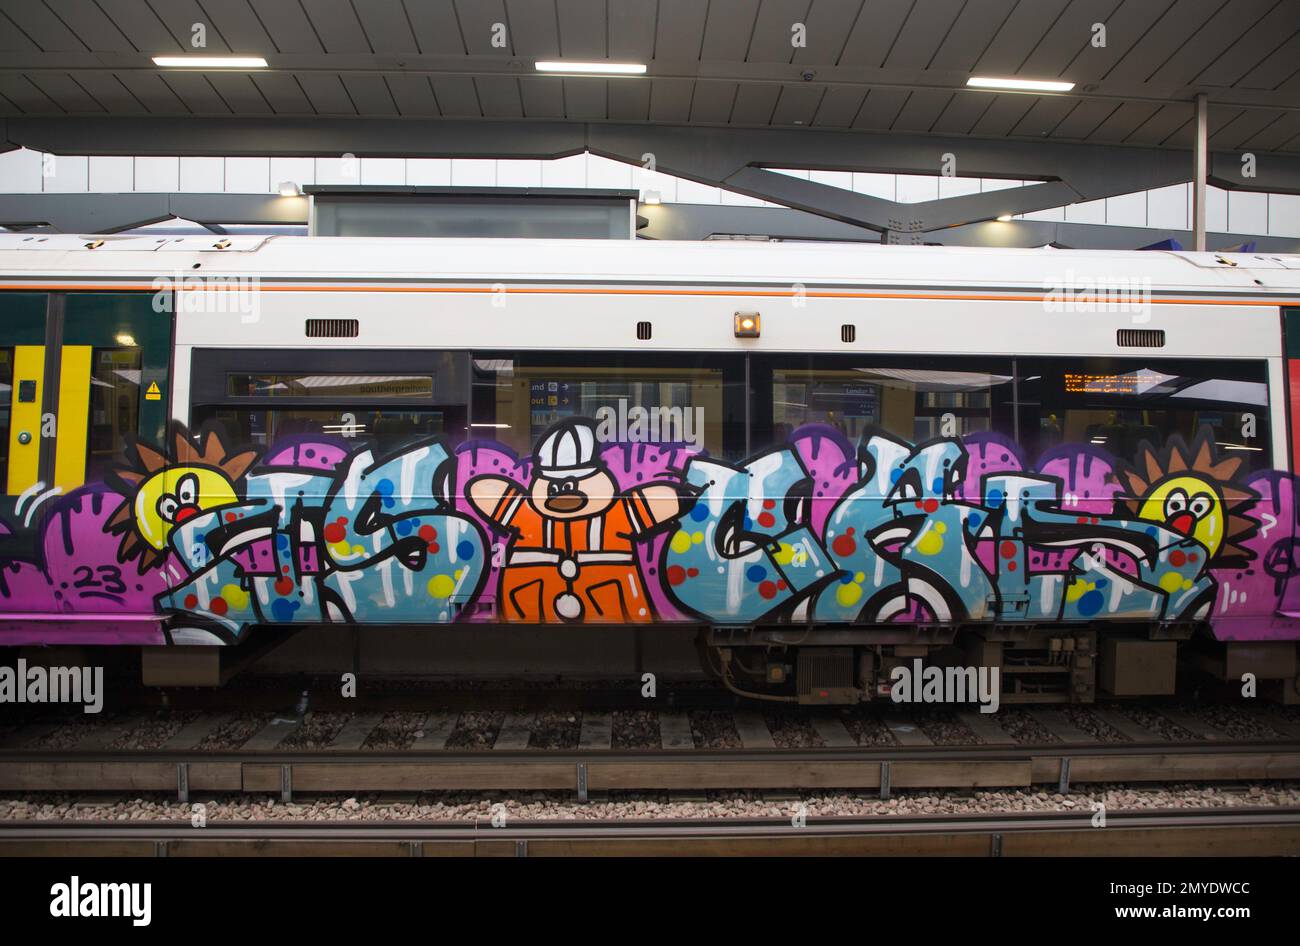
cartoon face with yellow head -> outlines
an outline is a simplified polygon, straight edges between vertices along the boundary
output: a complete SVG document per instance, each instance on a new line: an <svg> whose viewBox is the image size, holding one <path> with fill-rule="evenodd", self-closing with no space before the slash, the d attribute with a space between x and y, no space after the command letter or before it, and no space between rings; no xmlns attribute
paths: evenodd
<svg viewBox="0 0 1300 946"><path fill-rule="evenodd" d="M127 500L108 524L108 532L125 533L118 554L123 562L139 555L141 572L161 562L165 556L172 530L200 513L239 502L238 483L258 456L253 450L229 456L216 431L206 430L200 435L201 447L196 447L185 429L177 425L173 432L175 452L172 458L142 444L134 444L135 466L115 470L116 486L127 496Z"/></svg>
<svg viewBox="0 0 1300 946"><path fill-rule="evenodd" d="M182 466L167 469L144 480L139 487L133 501L135 527L141 538L153 548L160 551L165 549L172 529L201 512L238 502L233 484L222 470L205 467Z"/></svg>
<svg viewBox="0 0 1300 946"><path fill-rule="evenodd" d="M1130 493L1125 501L1130 514L1141 520L1154 523L1199 543L1206 549L1206 566L1249 560L1254 554L1241 544L1256 532L1257 523L1244 513L1258 497L1252 489L1232 481L1243 462L1240 457L1215 458L1213 432L1204 428L1190 450L1178 436L1170 437L1167 450L1161 454L1144 444L1138 459L1141 469L1125 470Z"/></svg>
<svg viewBox="0 0 1300 946"><path fill-rule="evenodd" d="M1159 483L1141 500L1137 514L1139 518L1158 524L1200 543L1212 558L1220 549L1225 535L1225 526L1222 499L1213 485L1197 476L1178 475Z"/></svg>

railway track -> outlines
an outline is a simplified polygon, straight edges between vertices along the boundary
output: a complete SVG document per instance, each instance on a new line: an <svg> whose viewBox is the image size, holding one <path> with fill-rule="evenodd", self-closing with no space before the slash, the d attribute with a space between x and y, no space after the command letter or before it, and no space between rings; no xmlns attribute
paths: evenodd
<svg viewBox="0 0 1300 946"><path fill-rule="evenodd" d="M277 750L201 752L190 750L124 752L80 751L38 752L0 751L0 792L149 792L173 794L184 802L196 793L259 793L290 801L296 793L448 791L564 791L586 801L592 793L627 790L701 791L719 789L785 790L842 789L877 791L886 799L893 789L958 789L1025 788L1045 784L1067 793L1072 783L1137 783L1300 779L1300 744L1293 742L1243 742L1220 745L1205 743L1103 744L1064 746L868 747L829 749L749 749L718 751L636 750L454 752L425 750L386 752L339 750L286 752Z"/></svg>
<svg viewBox="0 0 1300 946"><path fill-rule="evenodd" d="M1177 707L1134 717L1107 707L1087 707L1071 716L1056 707L1024 711L1015 727L995 714L958 713L938 718L885 712L847 715L815 711L769 716L747 709L701 715L676 710L636 714L646 739L631 747L616 740L616 712L576 712L558 717L568 733L557 740L545 713L462 714L442 711L415 715L400 730L383 711L289 716L206 713L162 721L163 726L137 738L138 727L159 723L135 712L95 722L57 717L34 721L0 738L0 792L155 792L188 799L192 793L265 793L289 800L297 793L387 791L564 791L585 800L590 794L622 789L666 791L851 789L888 795L892 789L1015 788L1049 785L1064 793L1074 783L1277 780L1300 779L1300 721L1269 708L1251 708L1252 739L1233 735L1234 717L1220 727ZM481 741L464 737L476 725Z"/></svg>
<svg viewBox="0 0 1300 946"><path fill-rule="evenodd" d="M779 819L720 821L528 822L377 825L352 823L211 824L201 829L174 822L120 824L75 822L0 823L0 856L106 856L331 855L411 857L448 855L479 856L705 855L870 856L935 854L1004 857L1057 855L1150 856L1292 856L1300 854L1300 808L1217 811L1117 812L1108 814L1104 827L1095 825L1091 814L1028 813L944 816L810 819L801 824Z"/></svg>

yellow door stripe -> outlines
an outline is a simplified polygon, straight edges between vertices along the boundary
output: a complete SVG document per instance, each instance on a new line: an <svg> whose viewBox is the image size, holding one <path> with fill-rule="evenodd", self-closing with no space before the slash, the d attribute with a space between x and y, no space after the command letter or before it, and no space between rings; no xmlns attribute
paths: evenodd
<svg viewBox="0 0 1300 946"><path fill-rule="evenodd" d="M64 345L62 349L58 399L54 483L66 492L84 483L87 458L90 397L92 347L87 345Z"/></svg>
<svg viewBox="0 0 1300 946"><path fill-rule="evenodd" d="M38 480L41 437L41 422L45 349L43 345L14 347L9 442L9 459L7 481L7 495L15 496L36 485ZM24 402L19 400L23 382L35 382L34 399ZM25 444L19 440L22 433L27 433L28 438Z"/></svg>

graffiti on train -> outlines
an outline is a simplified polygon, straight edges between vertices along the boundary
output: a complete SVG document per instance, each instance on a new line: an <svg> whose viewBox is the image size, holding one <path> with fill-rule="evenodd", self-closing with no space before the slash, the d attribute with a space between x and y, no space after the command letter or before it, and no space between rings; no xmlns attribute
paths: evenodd
<svg viewBox="0 0 1300 946"><path fill-rule="evenodd" d="M1173 621L1211 618L1220 637L1295 636L1274 620L1299 572L1293 477L1270 470L1244 476L1242 457L1220 455L1209 430L1119 459L1092 445L1059 446L1029 464L1013 441L991 432L913 443L876 431L854 444L832 428L812 425L739 464L718 459L690 444L602 443L596 421L569 417L543 432L527 457L495 442L424 439L385 453L355 441L298 436L262 451L225 444L218 429L173 428L168 449L136 442L108 480L59 496L33 490L15 499L0 527L0 610L36 616L164 615L176 642L234 642L255 625L333 623L647 623L657 621L839 623L1140 620Z"/></svg>
<svg viewBox="0 0 1300 946"><path fill-rule="evenodd" d="M689 462L686 480L702 489L696 509L669 542L668 578L681 602L699 617L748 623L776 618L820 622L1085 621L1095 618L1170 620L1209 617L1217 594L1216 569L1249 562L1255 554L1247 544L1258 524L1241 512L1260 495L1248 485L1232 482L1240 458L1217 459L1205 435L1190 449L1175 437L1163 453L1143 448L1139 468L1125 468L1092 447L1054 450L1028 469L1011 442L990 434L915 445L881 433L868 437L857 452L831 431L806 431L786 445L737 466L701 458Z"/></svg>
<svg viewBox="0 0 1300 946"><path fill-rule="evenodd" d="M450 621L481 591L487 554L481 527L454 508L457 457L440 441L415 442L389 457L328 440L300 439L278 444L264 456L253 450L229 451L215 429L202 430L196 438L176 426L170 454L137 442L128 451L129 464L114 471L108 484L77 491L56 503L44 521L41 565L10 562L0 597L37 597L43 583L57 612L156 610L184 618L185 623L225 641L236 640L249 625L333 622ZM83 581L68 580L84 570Z"/></svg>

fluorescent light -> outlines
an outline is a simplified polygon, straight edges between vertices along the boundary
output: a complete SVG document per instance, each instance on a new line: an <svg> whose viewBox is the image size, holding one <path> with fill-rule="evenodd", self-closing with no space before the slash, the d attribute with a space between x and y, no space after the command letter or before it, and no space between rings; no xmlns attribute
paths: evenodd
<svg viewBox="0 0 1300 946"><path fill-rule="evenodd" d="M638 63L587 62L549 61L537 61L534 66L538 72L607 75L639 75L647 73L647 65Z"/></svg>
<svg viewBox="0 0 1300 946"><path fill-rule="evenodd" d="M1067 92L1073 89L1075 84L1071 82L1046 80L1031 80L1011 78L979 77L970 77L967 81L967 87L980 88L999 89L1013 91Z"/></svg>
<svg viewBox="0 0 1300 946"><path fill-rule="evenodd" d="M997 222L1010 222L1013 218L1011 214L1003 214L996 217Z"/></svg>
<svg viewBox="0 0 1300 946"><path fill-rule="evenodd" d="M158 66L168 68L238 69L256 69L267 68L267 62L263 57L247 56L155 56L152 61Z"/></svg>

